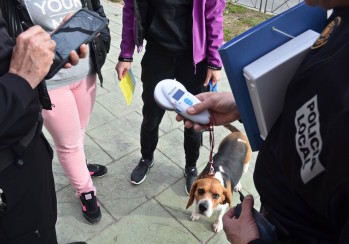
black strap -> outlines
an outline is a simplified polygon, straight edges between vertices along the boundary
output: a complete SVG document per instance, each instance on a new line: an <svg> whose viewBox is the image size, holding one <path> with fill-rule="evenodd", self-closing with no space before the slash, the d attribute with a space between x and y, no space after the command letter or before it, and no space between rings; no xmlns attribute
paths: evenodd
<svg viewBox="0 0 349 244"><path fill-rule="evenodd" d="M17 10L17 1L13 0L0 0L0 9L2 13L2 16L7 24L9 35L13 37L17 37L23 30L20 22L20 18L19 14Z"/></svg>
<svg viewBox="0 0 349 244"><path fill-rule="evenodd" d="M13 146L12 145L13 152L14 150L17 155L17 156L21 156L25 151L33 139L37 134L41 133L42 130L43 120L41 113L39 113L37 122L33 128L28 132L26 136L25 136L17 143Z"/></svg>
<svg viewBox="0 0 349 244"><path fill-rule="evenodd" d="M81 0L82 6L82 7L86 8L86 7L90 10L94 10L92 4L90 0Z"/></svg>

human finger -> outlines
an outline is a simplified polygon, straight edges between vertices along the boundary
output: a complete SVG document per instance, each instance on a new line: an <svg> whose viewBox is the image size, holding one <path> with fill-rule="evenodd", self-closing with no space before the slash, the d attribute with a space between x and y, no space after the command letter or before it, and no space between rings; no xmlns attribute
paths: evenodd
<svg viewBox="0 0 349 244"><path fill-rule="evenodd" d="M202 103L198 103L188 108L186 109L188 110L186 110L188 114L198 114L202 112L206 109L208 108L204 102L200 102Z"/></svg>
<svg viewBox="0 0 349 244"><path fill-rule="evenodd" d="M219 82L221 75L221 71L219 70L213 70L211 74L212 85L214 85Z"/></svg>
<svg viewBox="0 0 349 244"><path fill-rule="evenodd" d="M193 127L194 130L197 131L203 131L209 128L209 125L204 125L195 123Z"/></svg>
<svg viewBox="0 0 349 244"><path fill-rule="evenodd" d="M49 34L41 27L37 25L33 25L35 26L30 27L25 31L21 33L18 37L20 37L20 36L24 39L35 36L35 35L44 34L46 34L41 37L44 41L48 39L51 39Z"/></svg>
<svg viewBox="0 0 349 244"><path fill-rule="evenodd" d="M179 122L185 119L184 118L184 117L179 114L176 115L176 120Z"/></svg>
<svg viewBox="0 0 349 244"><path fill-rule="evenodd" d="M254 203L254 199L253 199L252 195L246 195L242 203L242 207L241 216L243 218L252 217L252 211Z"/></svg>
<svg viewBox="0 0 349 244"><path fill-rule="evenodd" d="M209 73L208 73L204 82L204 86L208 86L209 82L211 78L211 74L210 76Z"/></svg>
<svg viewBox="0 0 349 244"><path fill-rule="evenodd" d="M74 66L75 64L76 66L79 62L79 58L80 60L79 56L75 50L72 50L69 54L70 61L69 63Z"/></svg>
<svg viewBox="0 0 349 244"><path fill-rule="evenodd" d="M125 73L123 68L119 67L116 67L115 69L118 75L118 79L120 82L123 77Z"/></svg>
<svg viewBox="0 0 349 244"><path fill-rule="evenodd" d="M67 20L73 16L73 13L68 13L63 19L61 23L60 24L60 25L64 24Z"/></svg>
<svg viewBox="0 0 349 244"><path fill-rule="evenodd" d="M223 215L223 220L226 219L230 219L234 218L235 212L235 207L231 208Z"/></svg>
<svg viewBox="0 0 349 244"><path fill-rule="evenodd" d="M80 60L82 58L86 58L88 54L88 46L86 44L82 44L80 47L80 51L79 56Z"/></svg>
<svg viewBox="0 0 349 244"><path fill-rule="evenodd" d="M69 69L70 68L74 66L70 63L66 63L64 66L65 69Z"/></svg>

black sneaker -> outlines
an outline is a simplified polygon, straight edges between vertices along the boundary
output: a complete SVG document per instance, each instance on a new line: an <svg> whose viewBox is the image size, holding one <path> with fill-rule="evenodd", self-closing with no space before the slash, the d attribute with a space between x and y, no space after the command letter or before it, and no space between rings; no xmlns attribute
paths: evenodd
<svg viewBox="0 0 349 244"><path fill-rule="evenodd" d="M197 177L198 174L197 169L196 167L185 167L184 172L184 176L186 177L186 181L185 190L188 195L189 195L190 189L192 185L195 181Z"/></svg>
<svg viewBox="0 0 349 244"><path fill-rule="evenodd" d="M104 177L102 176L106 175L107 171L108 171L106 166L101 165L97 164L95 164L87 163L87 167L92 178L93 177Z"/></svg>
<svg viewBox="0 0 349 244"><path fill-rule="evenodd" d="M138 164L131 174L131 183L134 184L140 184L145 180L146 176L150 169L153 165L153 160L145 159L141 158Z"/></svg>
<svg viewBox="0 0 349 244"><path fill-rule="evenodd" d="M82 212L84 217L87 221L88 223L93 224L98 223L100 220L102 216L100 209L99 203L97 200L96 196L95 196L93 191L90 192L81 194L80 198L82 207Z"/></svg>

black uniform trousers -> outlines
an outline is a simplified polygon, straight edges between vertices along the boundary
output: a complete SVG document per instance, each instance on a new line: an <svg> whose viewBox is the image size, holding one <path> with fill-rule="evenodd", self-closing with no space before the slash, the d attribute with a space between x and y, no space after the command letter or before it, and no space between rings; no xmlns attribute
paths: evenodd
<svg viewBox="0 0 349 244"><path fill-rule="evenodd" d="M175 79L183 84L189 92L195 95L204 91L204 87L203 84L205 80L207 72L207 61L205 60L199 63L195 67L193 63L192 54L176 55L171 56L163 55L147 50L145 53L141 62L142 70L141 78L143 85L142 99L144 104L142 109L143 119L141 127L141 154L144 159L152 159L158 142L158 136L159 126L165 112L162 108L158 106L154 99L154 93L155 87L162 79ZM192 129L188 129L184 128L184 147L186 158L186 166L190 167L194 167L199 156L199 151L201 144L201 132L197 132Z"/></svg>
<svg viewBox="0 0 349 244"><path fill-rule="evenodd" d="M9 166L0 173L0 187L3 191L2 199L7 203L6 210L0 214L0 243L5 244L52 244L57 243L55 228L55 224L57 219L57 211L55 187L52 170L52 164L53 152L49 144L41 132L35 137L21 157L23 164L21 165L15 163Z"/></svg>

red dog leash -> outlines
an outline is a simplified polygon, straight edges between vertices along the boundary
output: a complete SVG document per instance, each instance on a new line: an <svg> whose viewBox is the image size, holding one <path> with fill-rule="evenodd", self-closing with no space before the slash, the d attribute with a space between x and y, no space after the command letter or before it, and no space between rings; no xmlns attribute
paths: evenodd
<svg viewBox="0 0 349 244"><path fill-rule="evenodd" d="M212 115L210 119L210 124L208 130L210 133L210 153L209 160L210 166L208 174L209 176L213 176L215 175L215 171L213 165L213 151L215 142L214 139L214 132L213 119ZM213 85L212 84L212 80L210 80L208 86L209 84L209 91L212 92L217 92L217 83Z"/></svg>
<svg viewBox="0 0 349 244"><path fill-rule="evenodd" d="M209 161L210 165L208 174L209 176L213 176L215 175L215 171L213 165L213 151L215 142L214 139L214 127L212 122L210 122L210 125L207 131L209 131L210 135L210 150Z"/></svg>

